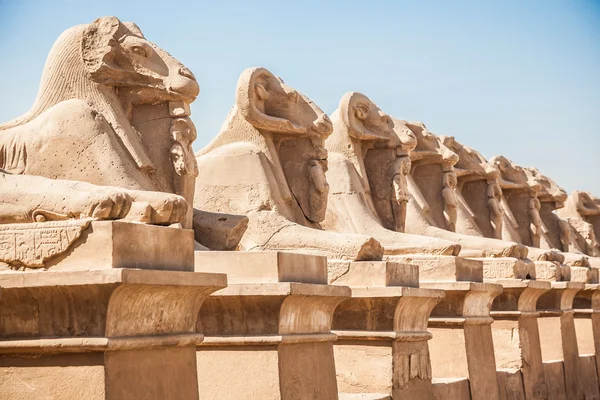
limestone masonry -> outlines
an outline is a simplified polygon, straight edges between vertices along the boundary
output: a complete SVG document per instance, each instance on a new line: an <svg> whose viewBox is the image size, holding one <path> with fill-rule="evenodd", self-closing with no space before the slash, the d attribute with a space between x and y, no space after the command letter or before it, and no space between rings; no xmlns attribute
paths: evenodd
<svg viewBox="0 0 600 400"><path fill-rule="evenodd" d="M578 190L569 195L539 169L520 166L500 155L489 159L451 136L437 136L422 123L390 117L363 93L347 92L330 118L308 97L265 68L248 68L240 74L231 111L211 143L195 155L191 147L197 131L190 117L190 105L200 93L194 74L166 51L146 39L139 27L110 16L65 30L50 50L35 103L25 115L0 125L0 399L111 400L239 399L282 400L459 400L600 399L600 199Z"/></svg>

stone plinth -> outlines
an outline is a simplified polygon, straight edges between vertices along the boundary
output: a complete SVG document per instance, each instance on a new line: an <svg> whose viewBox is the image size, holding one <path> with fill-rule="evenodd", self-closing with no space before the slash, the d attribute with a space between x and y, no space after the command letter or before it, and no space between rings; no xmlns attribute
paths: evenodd
<svg viewBox="0 0 600 400"><path fill-rule="evenodd" d="M0 254L0 260L21 259L25 257L10 257L10 242L19 242L19 248L13 251L30 254L29 263L38 260L39 266L52 270L91 270L117 268L131 268L161 270L194 271L193 249L194 239L192 230L188 230L119 221L65 221L33 224L18 224L0 225L0 235L4 245Z"/></svg>
<svg viewBox="0 0 600 400"><path fill-rule="evenodd" d="M480 260L468 258L451 256L419 255L394 255L386 258L390 261L413 264L419 266L419 276L421 282L438 281L465 281L482 282L484 275L483 265Z"/></svg>
<svg viewBox="0 0 600 400"><path fill-rule="evenodd" d="M490 312L493 300L502 292L502 286L497 284L466 282L421 282L421 287L428 288L441 289L445 291L446 297L440 304L433 309L429 323L435 342L437 334L442 341L436 345L438 352L433 358L433 363L447 364L443 367L448 371L459 374L463 373L463 361L466 365L472 400L480 399L493 400L498 399L498 385L496 371L496 365L491 327L493 320L490 316ZM463 345L465 361L457 356L457 345ZM447 339L457 341L456 346L449 343L442 342ZM449 376L453 378L459 378L462 376ZM457 368L452 370L455 363Z"/></svg>
<svg viewBox="0 0 600 400"><path fill-rule="evenodd" d="M349 284L352 290L352 298L340 303L334 314L333 327L338 339L334 347L339 390L344 396L377 393L382 396L390 394L392 398L433 399L431 368L428 344L431 335L427 330L427 323L430 312L444 296L443 291L408 286L418 286L419 271L417 266L390 262L352 262L344 273L334 278L334 284Z"/></svg>
<svg viewBox="0 0 600 400"><path fill-rule="evenodd" d="M524 260L511 257L505 257L493 258L475 258L483 263L484 279L490 280L491 279L535 279L535 268L533 263Z"/></svg>
<svg viewBox="0 0 600 400"><path fill-rule="evenodd" d="M501 388L500 393L515 392L519 386L515 381L520 381L524 391L523 396L528 399L545 398L549 396L544 372L538 324L539 314L536 307L539 297L551 289L551 283L542 281L508 280L497 280L493 282L503 285L503 291L493 302L491 316L495 319L492 326L497 364L498 369L515 369L520 370L519 374L505 372L498 375L504 377L499 382ZM503 383L511 386L502 388Z"/></svg>
<svg viewBox="0 0 600 400"><path fill-rule="evenodd" d="M118 399L131 398L158 399L198 399L195 349L204 336L196 331L196 316L204 299L211 293L226 286L226 275L170 271L157 271L126 269L105 269L96 271L16 272L0 274L0 285L3 289L0 301L0 352L3 356L0 362L0 398L21 399L39 398L41 392L55 399Z"/></svg>
<svg viewBox="0 0 600 400"><path fill-rule="evenodd" d="M273 251L243 252L233 252L223 251L215 252L195 251L194 255L196 271L207 272L227 272L229 284L240 283L271 283L286 282L328 284L327 257L311 256L289 252Z"/></svg>
<svg viewBox="0 0 600 400"><path fill-rule="evenodd" d="M197 251L195 270L200 271L217 269L230 275L234 284L217 292L206 301L199 315L198 329L207 336L197 349L198 364L211 364L208 370L198 370L198 388L201 399L232 399L249 398L272 399L295 399L299 398L338 399L333 347L336 335L331 332L331 322L335 308L352 293L348 287L327 285L327 266L325 257L275 252L238 253L232 255L225 253L213 258ZM245 379L234 379L243 375ZM216 261L222 255L222 261Z"/></svg>

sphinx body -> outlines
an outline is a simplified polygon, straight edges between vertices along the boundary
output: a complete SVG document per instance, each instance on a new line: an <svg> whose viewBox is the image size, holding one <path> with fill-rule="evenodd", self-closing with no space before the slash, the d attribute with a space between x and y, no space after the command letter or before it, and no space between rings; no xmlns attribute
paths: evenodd
<svg viewBox="0 0 600 400"><path fill-rule="evenodd" d="M123 187L131 190L132 203L127 217L145 222L164 224L191 221L191 209L176 192L192 200L193 178L197 173L191 146L196 131L189 119L189 104L198 94L198 85L190 71L166 52L147 40L135 24L123 23L114 17L103 17L89 24L74 27L64 32L55 43L48 57L37 98L30 111L21 117L0 126L0 169L12 175L29 175ZM155 107L151 118L166 120L167 130L148 129L148 112L143 108L148 105Z"/></svg>
<svg viewBox="0 0 600 400"><path fill-rule="evenodd" d="M600 257L600 244L597 240L600 229L600 200L589 193L580 191L574 191L564 200L563 207L559 207L557 212L558 217L566 221L571 229L570 243L576 247L576 249L592 257Z"/></svg>
<svg viewBox="0 0 600 400"><path fill-rule="evenodd" d="M384 247L386 255L405 254L457 255L460 250L460 246L450 241L403 233L407 205L409 197L406 175L410 169L410 160L407 152L414 142L411 132L405 127L380 110L372 101L362 94L351 91L342 97L339 107L332 115L333 133L325 142L329 157L328 181L330 182L329 203L323 227L332 231L373 235ZM383 225L377 211L388 215L389 226Z"/></svg>
<svg viewBox="0 0 600 400"><path fill-rule="evenodd" d="M455 241L462 246L460 256L481 257L508 257L523 258L527 256L527 249L522 245L509 241L484 236L480 231L475 220L475 214L468 206L460 191L464 173L462 169L454 169L454 165L459 161L459 156L442 142L444 140L430 132L423 123L402 121L412 131L416 141L416 146L410 153L412 164L411 172L407 179L411 196L408 206L406 226L410 233ZM487 183L484 190L485 207L486 211L485 216L489 224L489 212L487 208ZM479 171L483 177L485 184L485 170Z"/></svg>
<svg viewBox="0 0 600 400"><path fill-rule="evenodd" d="M325 217L329 187L325 175L327 168L327 152L323 146L324 140L332 131L331 121L313 102L262 67L244 70L238 82L235 103L216 138L204 149L197 154L197 163L203 173L196 181L194 206L208 211L248 215L248 228L240 243L241 250L291 250L325 255L338 260L358 260L381 259L384 250L377 241L366 235L343 234L322 231L320 223Z"/></svg>
<svg viewBox="0 0 600 400"><path fill-rule="evenodd" d="M503 233L512 239L529 246L531 258L569 264L575 266L589 266L589 261L571 240L571 230L566 222L557 216L553 211L562 206L566 193L552 181L534 168L524 168L519 166L502 156L497 156L490 159L490 163L499 171L498 181L502 189L502 201L509 219L508 228Z"/></svg>

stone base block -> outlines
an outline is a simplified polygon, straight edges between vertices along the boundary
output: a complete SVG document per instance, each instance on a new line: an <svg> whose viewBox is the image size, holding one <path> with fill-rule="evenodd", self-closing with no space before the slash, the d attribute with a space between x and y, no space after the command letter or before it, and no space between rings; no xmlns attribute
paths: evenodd
<svg viewBox="0 0 600 400"><path fill-rule="evenodd" d="M532 279L536 277L531 275L531 269L525 261L516 258L508 257L504 257L500 258L473 258L483 263L484 279Z"/></svg>
<svg viewBox="0 0 600 400"><path fill-rule="evenodd" d="M535 268L536 274L536 279L546 281L556 282L564 280L568 280L569 270L569 266L562 266L558 265L553 262L549 261L534 261Z"/></svg>
<svg viewBox="0 0 600 400"><path fill-rule="evenodd" d="M327 258L325 257L278 251L242 252L231 252L225 251L217 252L195 251L194 256L195 272L214 272L227 273L229 284L244 283L265 283L292 282L322 284L327 284Z"/></svg>
<svg viewBox="0 0 600 400"><path fill-rule="evenodd" d="M460 257L448 256L414 255L398 255L390 256L387 260L412 264L419 266L419 278L421 282L430 281L464 281L483 282L483 265L481 261L474 259Z"/></svg>
<svg viewBox="0 0 600 400"><path fill-rule="evenodd" d="M564 370L562 361L550 361L548 362L544 362L544 373L545 373L549 396L548 400L568 400L567 398L564 377Z"/></svg>
<svg viewBox="0 0 600 400"><path fill-rule="evenodd" d="M418 288L419 284L419 266L412 264L402 263L390 261L354 261L350 262L336 261L329 261L328 266L328 278L330 284L351 286L364 288L369 287L380 287L397 286Z"/></svg>
<svg viewBox="0 0 600 400"><path fill-rule="evenodd" d="M502 369L497 371L499 398L501 400L525 400L525 396L523 384L523 378L520 370L510 369Z"/></svg>
<svg viewBox="0 0 600 400"><path fill-rule="evenodd" d="M594 273L591 268L585 267L578 267L570 266L570 281L575 282L591 283L593 281L594 277L593 278Z"/></svg>
<svg viewBox="0 0 600 400"><path fill-rule="evenodd" d="M124 268L163 270L193 271L193 230L156 226L120 221L65 221L31 224L9 225L0 226L1 245L0 262L21 266L36 266L54 270L82 270ZM10 243L19 241L19 248L11 248Z"/></svg>
<svg viewBox="0 0 600 400"><path fill-rule="evenodd" d="M455 400L469 400L471 399L469 387L469 383L467 378L446 378L442 379L434 379L433 386L433 400L446 400L450 399Z"/></svg>

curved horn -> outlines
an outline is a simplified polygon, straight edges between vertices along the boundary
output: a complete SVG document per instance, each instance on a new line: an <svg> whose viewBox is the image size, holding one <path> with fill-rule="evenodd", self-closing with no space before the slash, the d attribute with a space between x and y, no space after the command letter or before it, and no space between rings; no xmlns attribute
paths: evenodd
<svg viewBox="0 0 600 400"><path fill-rule="evenodd" d="M278 79L271 72L264 68L248 68L242 73L238 81L236 96L236 104L243 117L255 127L261 129L272 131L290 133L292 132L301 133L305 131L296 127L289 120L272 116L266 114L257 107L258 102L267 98L269 94L266 87L267 83L270 79ZM262 100L259 96L263 96Z"/></svg>
<svg viewBox="0 0 600 400"><path fill-rule="evenodd" d="M371 107L378 107L365 95L358 92L348 92L341 98L339 107L341 118L344 124L348 128L348 132L351 136L360 140L374 140L391 139L388 137L384 137L368 129L358 122L361 119L365 119L366 115L362 118L357 117L359 113L366 114L369 112ZM366 110L360 108L365 106Z"/></svg>

